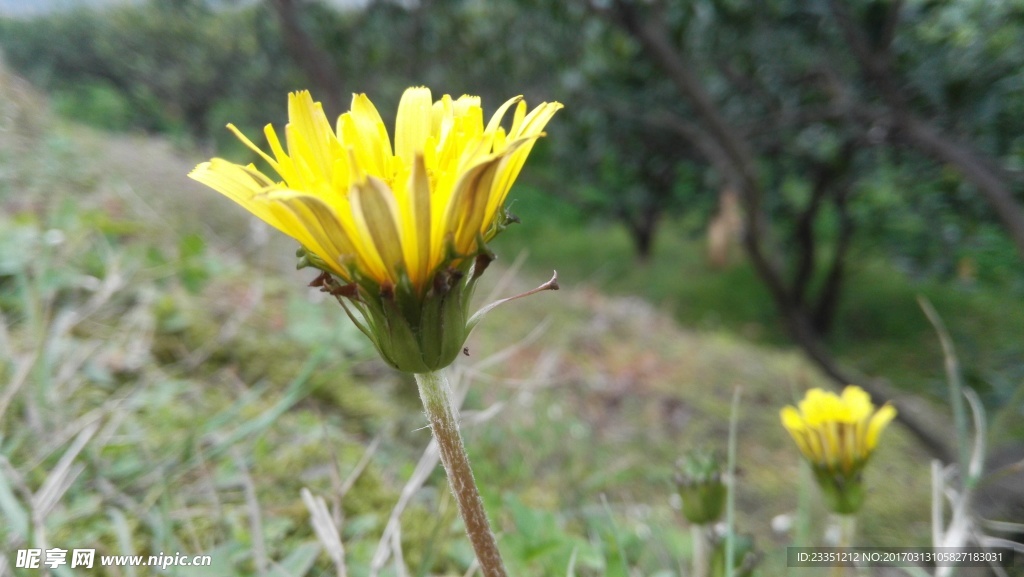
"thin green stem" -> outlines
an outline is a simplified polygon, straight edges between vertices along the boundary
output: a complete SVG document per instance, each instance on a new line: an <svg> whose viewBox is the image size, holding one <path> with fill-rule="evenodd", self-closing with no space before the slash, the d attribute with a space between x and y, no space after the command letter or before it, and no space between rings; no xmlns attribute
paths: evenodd
<svg viewBox="0 0 1024 577"><path fill-rule="evenodd" d="M443 371L415 374L422 402L429 420L432 432L439 447L441 460L446 472L452 492L455 497L470 540L475 552L484 577L503 577L507 576L495 538L490 526L468 459L459 429L459 424L448 381Z"/></svg>
<svg viewBox="0 0 1024 577"><path fill-rule="evenodd" d="M848 549L854 546L857 519L855 514L839 514L837 517L839 529L839 533L838 546L845 549ZM842 564L836 564L833 568L832 573L834 577L840 577L851 574L846 563Z"/></svg>
<svg viewBox="0 0 1024 577"><path fill-rule="evenodd" d="M692 575L695 577L708 577L710 570L710 566L709 545L707 535L707 526L703 525L693 524L691 526L692 550Z"/></svg>
<svg viewBox="0 0 1024 577"><path fill-rule="evenodd" d="M725 565L727 577L733 577L735 573L734 561L735 541L735 501L737 454L737 431L739 416L739 409L741 394L741 387L735 387L731 408L728 443L728 488L726 506L727 531L725 547Z"/></svg>
<svg viewBox="0 0 1024 577"><path fill-rule="evenodd" d="M811 495L814 482L812 469L808 463L802 461L800 471L795 529L795 544L799 547L808 547L812 546L811 538L812 528Z"/></svg>
<svg viewBox="0 0 1024 577"><path fill-rule="evenodd" d="M941 318L935 309L926 298L919 296L918 302L924 313L933 326L938 336L943 353L955 429L961 475L965 484L969 477L967 473L970 457L966 410L963 399L963 381L958 360L952 340Z"/></svg>

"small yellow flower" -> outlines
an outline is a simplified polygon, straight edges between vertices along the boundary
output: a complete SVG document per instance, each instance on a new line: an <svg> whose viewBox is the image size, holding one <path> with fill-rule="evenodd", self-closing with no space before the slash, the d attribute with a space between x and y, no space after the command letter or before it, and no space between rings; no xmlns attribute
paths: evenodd
<svg viewBox="0 0 1024 577"><path fill-rule="evenodd" d="M877 445L879 435L896 415L896 409L887 403L876 411L868 394L858 386L845 387L842 396L816 388L808 391L798 408L787 406L781 410L781 419L803 455L811 464L819 481L837 512L846 513L855 511L860 506L860 473ZM838 491L840 495L831 495L832 491Z"/></svg>
<svg viewBox="0 0 1024 577"><path fill-rule="evenodd" d="M435 370L449 364L461 349L470 328L466 312L474 281L492 258L485 245L514 218L503 209L507 194L548 121L562 105L544 102L530 112L520 96L501 105L485 126L479 97L442 98L433 102L429 88L406 89L397 111L394 146L379 113L364 93L353 96L351 108L332 128L322 108L305 90L288 95L289 122L284 128L286 150L272 125L264 129L270 152L266 153L230 124L227 128L266 161L282 180L270 178L251 164L245 166L216 158L198 165L188 176L215 189L301 244L300 266L314 266L327 273L314 282L333 293L390 364L409 373ZM506 131L500 124L513 107L511 127Z"/></svg>

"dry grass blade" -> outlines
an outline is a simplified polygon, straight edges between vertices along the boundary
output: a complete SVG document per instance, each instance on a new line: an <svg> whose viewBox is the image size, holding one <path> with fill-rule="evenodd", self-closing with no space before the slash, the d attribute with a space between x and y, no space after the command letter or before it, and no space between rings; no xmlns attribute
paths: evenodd
<svg viewBox="0 0 1024 577"><path fill-rule="evenodd" d="M568 564L567 568L566 577L575 577L575 565L578 552L578 547L574 547L571 554Z"/></svg>
<svg viewBox="0 0 1024 577"><path fill-rule="evenodd" d="M30 517L28 513L11 490L16 490L24 503L30 504L32 499L32 493L20 472L15 469L4 455L0 454L0 509L4 514L7 525L14 532L9 536L15 538L6 543L12 547L20 542L27 542L30 528Z"/></svg>
<svg viewBox="0 0 1024 577"><path fill-rule="evenodd" d="M737 433L741 395L742 389L738 385L734 390L731 408L729 427L728 448L728 476L726 510L726 516L727 532L725 548L726 566L726 573L727 577L733 577L734 573L735 529L735 519L737 451Z"/></svg>
<svg viewBox="0 0 1024 577"><path fill-rule="evenodd" d="M6 317L0 309L0 351L4 351L13 352L13 347L12 342L8 328Z"/></svg>
<svg viewBox="0 0 1024 577"><path fill-rule="evenodd" d="M1017 533L1024 534L1024 523L1020 523L992 520L983 520L982 525L987 528L996 531L1003 531L1009 533Z"/></svg>
<svg viewBox="0 0 1024 577"><path fill-rule="evenodd" d="M968 435L965 409L962 396L963 384L959 364L951 338L941 318L935 309L925 297L919 295L918 299L919 305L931 324L933 325L942 347L947 378L950 389L950 400L952 408L957 438L959 464L966 471L969 459L967 444Z"/></svg>
<svg viewBox="0 0 1024 577"><path fill-rule="evenodd" d="M932 542L934 547L939 547L943 540L944 515L943 517L943 489L944 483L942 463L936 459L931 462L932 493L931 504Z"/></svg>
<svg viewBox="0 0 1024 577"><path fill-rule="evenodd" d="M307 488L303 488L300 495L311 515L311 521L315 534L336 567L336 576L341 577L347 577L347 572L344 547L338 530L333 521L325 501L320 497L314 497Z"/></svg>
<svg viewBox="0 0 1024 577"><path fill-rule="evenodd" d="M13 377L5 389L2 397L0 397L0 422L2 422L9 406L26 382L31 369L34 367L39 355L39 348L20 356L15 362L16 368Z"/></svg>
<svg viewBox="0 0 1024 577"><path fill-rule="evenodd" d="M350 474L338 489L338 498L343 499L355 484L369 463L379 447L381 441L381 437L377 436L372 441Z"/></svg>
<svg viewBox="0 0 1024 577"><path fill-rule="evenodd" d="M79 343L65 355L52 378L52 383L48 391L52 398L68 398L74 389L65 389L65 385L72 383L73 379L81 375L83 366L100 350L103 344L100 340Z"/></svg>
<svg viewBox="0 0 1024 577"><path fill-rule="evenodd" d="M529 333L524 337L511 345L507 346L475 363L468 369L472 376L476 376L491 366L497 365L503 362L528 346L540 338L547 330L551 324L550 318L545 318Z"/></svg>
<svg viewBox="0 0 1024 577"><path fill-rule="evenodd" d="M74 462L78 455L92 437L99 430L100 422L93 422L79 433L72 444L65 452L33 498L32 504L33 512L43 517L49 514L81 471L81 466L75 467Z"/></svg>
<svg viewBox="0 0 1024 577"><path fill-rule="evenodd" d="M966 388L963 391L971 410L975 426L975 441L968 467L968 477L972 486L981 478L983 472L986 447L986 419L983 406L981 401L974 389Z"/></svg>
<svg viewBox="0 0 1024 577"><path fill-rule="evenodd" d="M400 517L411 500L438 464L440 458L438 444L432 439L425 449L409 479L403 487L398 500L392 510L380 541L372 559L369 573L370 577L376 577L386 564L391 554L391 543L392 533L397 530L400 522Z"/></svg>
<svg viewBox="0 0 1024 577"><path fill-rule="evenodd" d="M227 321L223 323L217 335L212 339L191 352L187 358L183 361L183 365L190 370L194 370L202 364L219 348L229 341L235 338L247 321L263 302L264 297L263 282L256 281L245 296L240 299L244 305L236 310Z"/></svg>
<svg viewBox="0 0 1024 577"><path fill-rule="evenodd" d="M128 281L121 275L119 261L112 256L108 261L103 280L89 299L79 307L65 312L54 323L51 338L62 338L73 330L77 325L97 312L121 289L125 287Z"/></svg>
<svg viewBox="0 0 1024 577"><path fill-rule="evenodd" d="M35 459L29 462L27 468L32 469L39 466L66 443L73 438L80 435L84 431L98 424L119 405L122 399L117 399L106 403L102 406L94 409L82 415L55 433L50 433L48 442L36 451Z"/></svg>
<svg viewBox="0 0 1024 577"><path fill-rule="evenodd" d="M400 526L396 526L391 535L392 554L396 573L396 577L409 577L409 572L404 560L401 544L401 535Z"/></svg>
<svg viewBox="0 0 1024 577"><path fill-rule="evenodd" d="M263 528L262 517L255 484L243 457L236 450L232 450L232 457L240 473L249 521L252 544L254 563L257 573L262 576L266 575L269 565Z"/></svg>
<svg viewBox="0 0 1024 577"><path fill-rule="evenodd" d="M979 537L979 542L982 547L993 548L999 548L1012 549L1018 553L1024 554L1024 543L1017 542L1007 539L985 535Z"/></svg>

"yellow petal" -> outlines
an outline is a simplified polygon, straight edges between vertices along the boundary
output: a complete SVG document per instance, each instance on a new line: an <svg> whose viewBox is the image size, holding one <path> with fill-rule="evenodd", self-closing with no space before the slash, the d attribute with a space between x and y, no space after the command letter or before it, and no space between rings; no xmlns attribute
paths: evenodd
<svg viewBox="0 0 1024 577"><path fill-rule="evenodd" d="M294 169L294 164L291 159L285 152L275 131L271 124L267 124L264 128L264 133L271 150L276 158L278 163L275 168L286 183L291 183L297 179Z"/></svg>
<svg viewBox="0 0 1024 577"><path fill-rule="evenodd" d="M479 96L461 95L454 103L455 116L461 116L472 115L475 117L479 112L480 126L482 130L482 115L481 100Z"/></svg>
<svg viewBox="0 0 1024 577"><path fill-rule="evenodd" d="M842 401L848 409L850 413L850 418L852 422L858 422L869 416L873 412L874 408L868 393L858 386L850 385L845 388L842 394Z"/></svg>
<svg viewBox="0 0 1024 577"><path fill-rule="evenodd" d="M462 255L469 255L477 249L476 241L487 215L486 211L493 182L503 157L497 156L479 164L462 175L456 185L444 218L444 222L446 233L452 234L456 250Z"/></svg>
<svg viewBox="0 0 1024 577"><path fill-rule="evenodd" d="M814 388L807 391L806 395L798 404L799 409L804 418L810 426L814 427L824 421L824 408L827 396L826 392L819 388Z"/></svg>
<svg viewBox="0 0 1024 577"><path fill-rule="evenodd" d="M488 208L488 212L492 214L496 213L500 207L504 205L510 190L513 184L525 163L537 137L518 139L507 144L502 144L503 153L507 155L507 159L503 164L494 185Z"/></svg>
<svg viewBox="0 0 1024 577"><path fill-rule="evenodd" d="M868 452L873 451L877 444L878 438L881 432L897 414L896 408L891 405L887 404L879 409L870 420L865 437L865 445Z"/></svg>
<svg viewBox="0 0 1024 577"><path fill-rule="evenodd" d="M365 94L354 94L352 102L351 111L342 116L352 119L351 129L344 132L345 144L356 149L365 170L380 178L390 178L390 160L392 153L390 139L382 119L376 108Z"/></svg>
<svg viewBox="0 0 1024 577"><path fill-rule="evenodd" d="M293 235L333 268L347 278L350 276L344 272L346 264L357 252L349 234L341 227L338 217L332 209L320 199L298 191L284 189L274 191L265 197L266 202L286 208L301 225L304 238Z"/></svg>
<svg viewBox="0 0 1024 577"><path fill-rule="evenodd" d="M807 428L799 412L793 406L785 406L780 412L780 416L782 423L786 429L792 433L796 431L801 431Z"/></svg>
<svg viewBox="0 0 1024 577"><path fill-rule="evenodd" d="M498 205L503 205L512 186L522 169L533 147L535 139L543 135L542 130L557 111L563 107L559 102L541 104L538 108L541 112L535 115L531 120L530 130L535 130L532 134L527 131L527 138L531 137L526 143L513 153L512 157L503 171L499 181L494 199ZM508 135L509 140L520 138L522 130L512 129Z"/></svg>
<svg viewBox="0 0 1024 577"><path fill-rule="evenodd" d="M484 129L483 120L483 115L479 97L464 95L454 102L455 130L461 142L465 142L474 140L482 134Z"/></svg>
<svg viewBox="0 0 1024 577"><path fill-rule="evenodd" d="M271 157L258 147L249 139L234 125L230 123L226 126L244 145L252 150L262 157L278 174L283 176L281 167L275 159Z"/></svg>
<svg viewBox="0 0 1024 577"><path fill-rule="evenodd" d="M513 121L511 129L509 131L509 136L518 136L521 132L521 128L526 115L527 106L525 101L520 100L513 114Z"/></svg>
<svg viewBox="0 0 1024 577"><path fill-rule="evenodd" d="M380 264L387 272L387 276L377 278L385 278L394 284L398 278L397 271L400 267L408 270L404 260L397 215L398 211L391 190L377 178L371 176L355 184L350 195L350 199L357 228L364 243L368 240L371 242Z"/></svg>
<svg viewBox="0 0 1024 577"><path fill-rule="evenodd" d="M285 233L291 235L290 231L262 204L254 201L254 197L275 186L272 181L253 167L244 167L219 158L215 158L208 162L201 163L189 173L189 177L212 188L231 199L265 222Z"/></svg>
<svg viewBox="0 0 1024 577"><path fill-rule="evenodd" d="M413 162L415 155L423 152L423 147L431 133L432 117L432 105L431 92L427 87L407 89L403 94L399 105L396 119L395 142L395 155L401 158L404 164L409 165Z"/></svg>
<svg viewBox="0 0 1024 577"><path fill-rule="evenodd" d="M511 106L520 102L524 98L520 95L509 99L496 110L485 129L485 132L495 132L500 126L501 122L508 110Z"/></svg>
<svg viewBox="0 0 1024 577"><path fill-rule="evenodd" d="M292 149L292 142L293 134L300 136L304 146L301 154L317 175L329 174L332 166L330 139L335 137L319 102L314 102L308 90L289 94L289 128L294 130L285 132L289 139L289 151L293 158L298 152Z"/></svg>
<svg viewBox="0 0 1024 577"><path fill-rule="evenodd" d="M431 259L431 241L432 237L431 224L431 193L429 179L423 155L417 155L414 161L408 189L409 205L403 218L403 238L406 248L406 259L409 264L409 276L414 286L427 286L434 264Z"/></svg>
<svg viewBox="0 0 1024 577"><path fill-rule="evenodd" d="M562 108L562 104L555 102L545 103L538 106L525 117L521 123L518 132L514 131L509 135L515 138L529 136L536 136L541 134L544 128L556 112Z"/></svg>
<svg viewBox="0 0 1024 577"><path fill-rule="evenodd" d="M432 115L431 134L439 144L444 142L453 125L454 107L453 102L450 95L446 95L432 105Z"/></svg>

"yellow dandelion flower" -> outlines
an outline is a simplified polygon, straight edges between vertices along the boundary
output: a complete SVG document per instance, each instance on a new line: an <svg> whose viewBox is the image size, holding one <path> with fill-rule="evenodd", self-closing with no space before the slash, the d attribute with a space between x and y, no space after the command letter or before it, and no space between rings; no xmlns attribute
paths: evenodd
<svg viewBox="0 0 1024 577"><path fill-rule="evenodd" d="M499 231L499 211L533 144L561 104L543 103L528 114L526 104L519 96L504 103L484 127L479 98L467 96L455 100L446 95L434 103L428 88L410 88L403 94L397 113L394 149L378 111L364 93L354 96L350 112L342 114L333 130L321 106L305 91L289 94L289 123L285 128L286 153L273 126L264 128L271 154L267 154L230 124L229 128L275 170L283 181L278 183L250 165L243 166L215 158L196 167L188 176L221 192L285 234L291 236L322 261L330 271L351 282L366 276L382 286L395 286L406 280L419 292L425 291L439 268L454 259L469 257ZM499 125L510 108L515 106L511 128L507 132Z"/></svg>
<svg viewBox="0 0 1024 577"><path fill-rule="evenodd" d="M896 409L887 403L876 411L868 394L859 387L850 385L839 395L816 388L808 391L797 407L787 406L781 410L781 421L796 443L800 451L812 466L819 481L837 512L849 513L858 510L861 501L860 482L861 471L875 449L881 432L896 415Z"/></svg>
<svg viewBox="0 0 1024 577"><path fill-rule="evenodd" d="M543 129L562 104L545 102L528 112L522 97L514 97L500 106L485 126L479 97L442 98L434 102L429 88L406 89L398 107L393 145L378 111L364 93L353 96L351 107L332 127L322 108L306 90L288 95L289 122L284 128L284 145L271 124L263 129L270 152L263 151L231 124L227 127L277 173L279 181L264 174L252 164L245 166L216 158L198 165L188 176L215 189L301 244L300 266L311 265L326 272L316 283L335 294L388 362L404 371L422 372L447 366L462 348L466 331L465 311L472 285L491 258L485 244L504 228L512 217L503 209L507 195ZM446 324L446 336L427 325ZM500 126L511 108L511 128Z"/></svg>

